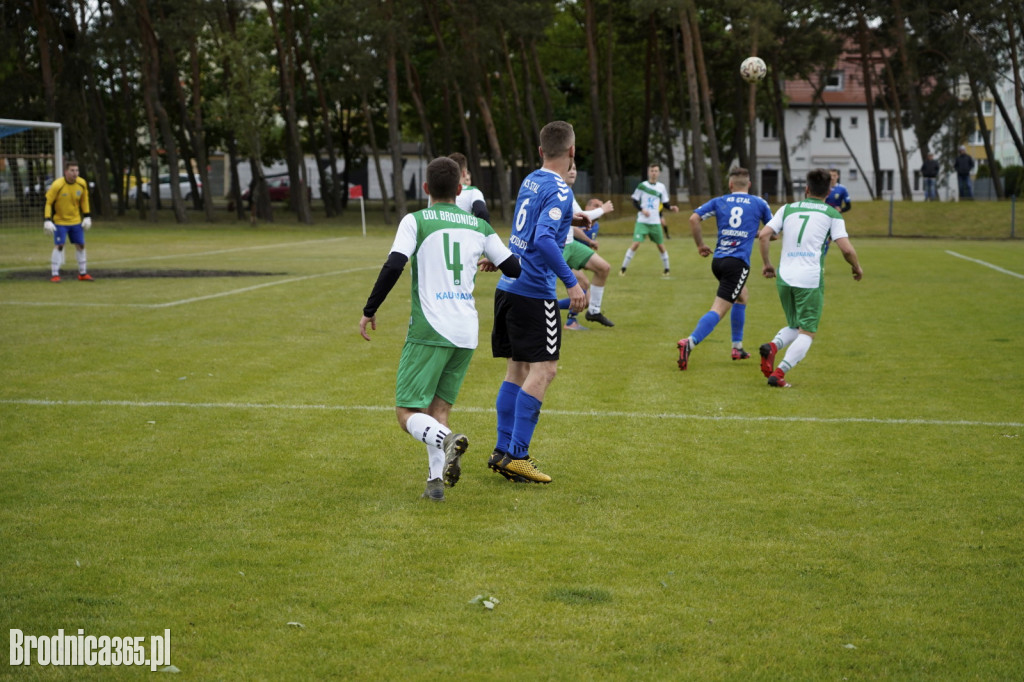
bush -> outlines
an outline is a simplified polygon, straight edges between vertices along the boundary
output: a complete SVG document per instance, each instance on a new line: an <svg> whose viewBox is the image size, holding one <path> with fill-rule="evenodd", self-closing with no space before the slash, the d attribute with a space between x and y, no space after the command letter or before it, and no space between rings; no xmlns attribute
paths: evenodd
<svg viewBox="0 0 1024 682"><path fill-rule="evenodd" d="M1024 193L1024 166L1018 165L1005 167L1002 172L1002 177L1004 185L1004 192L1006 197L1015 196L1021 197Z"/></svg>

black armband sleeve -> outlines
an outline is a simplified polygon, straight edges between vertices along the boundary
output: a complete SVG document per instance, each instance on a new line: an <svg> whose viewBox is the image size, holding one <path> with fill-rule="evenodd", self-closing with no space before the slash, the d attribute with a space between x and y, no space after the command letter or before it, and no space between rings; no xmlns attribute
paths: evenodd
<svg viewBox="0 0 1024 682"><path fill-rule="evenodd" d="M372 291L363 310L363 314L367 317L373 317L400 277L408 258L403 254L392 251L382 268Z"/></svg>
<svg viewBox="0 0 1024 682"><path fill-rule="evenodd" d="M521 264L518 258L513 255L505 259L502 263L498 264L499 270L506 276L510 278L518 278L522 272Z"/></svg>
<svg viewBox="0 0 1024 682"><path fill-rule="evenodd" d="M489 211L484 201L480 200L473 203L471 213L478 218L490 222Z"/></svg>
<svg viewBox="0 0 1024 682"><path fill-rule="evenodd" d="M642 206L640 202L636 199L632 199L633 204L635 208L639 211L642 210Z"/></svg>

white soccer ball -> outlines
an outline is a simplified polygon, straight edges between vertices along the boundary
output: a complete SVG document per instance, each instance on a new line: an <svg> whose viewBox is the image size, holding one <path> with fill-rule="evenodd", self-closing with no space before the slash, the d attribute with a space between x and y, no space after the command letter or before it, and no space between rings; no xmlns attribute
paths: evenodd
<svg viewBox="0 0 1024 682"><path fill-rule="evenodd" d="M760 57L753 56L747 58L741 63L740 70L740 74L743 79L750 83L756 83L762 81L767 72L767 67L764 61Z"/></svg>

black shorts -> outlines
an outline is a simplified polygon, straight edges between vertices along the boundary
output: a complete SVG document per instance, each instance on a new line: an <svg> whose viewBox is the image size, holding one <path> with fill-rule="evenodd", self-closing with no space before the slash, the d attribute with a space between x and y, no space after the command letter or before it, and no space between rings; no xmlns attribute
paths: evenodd
<svg viewBox="0 0 1024 682"><path fill-rule="evenodd" d="M557 300L529 298L499 289L495 292L494 307L494 319L491 338L493 358L508 358L520 362L540 362L558 360L561 342L561 319Z"/></svg>
<svg viewBox="0 0 1024 682"><path fill-rule="evenodd" d="M717 296L732 303L737 300L750 274L750 266L739 258L731 257L724 257L712 260L712 272L719 282Z"/></svg>

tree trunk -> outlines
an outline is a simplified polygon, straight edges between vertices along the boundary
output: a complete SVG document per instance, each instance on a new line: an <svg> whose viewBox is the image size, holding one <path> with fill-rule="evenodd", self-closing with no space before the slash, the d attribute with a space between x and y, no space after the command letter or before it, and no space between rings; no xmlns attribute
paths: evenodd
<svg viewBox="0 0 1024 682"><path fill-rule="evenodd" d="M385 223L391 222L388 196L383 172L379 156L379 150L376 139L376 135L371 114L371 110L365 93L362 98L362 107L367 126L370 143L382 199L384 218ZM368 197L368 188L366 193Z"/></svg>
<svg viewBox="0 0 1024 682"><path fill-rule="evenodd" d="M599 72L596 33L598 25L595 8L595 0L585 0L585 35L588 63L588 73L590 104L593 130L594 147L593 151L594 159L593 168L595 183L595 189L598 193L607 194L610 189L610 181L608 170L606 152L603 134L604 126L602 118L599 84Z"/></svg>
<svg viewBox="0 0 1024 682"><path fill-rule="evenodd" d="M991 140L984 117L979 90L980 85L968 68L969 81L972 101L974 105L978 128L984 144L989 173L994 190L998 199L1003 199L1002 186L998 167L995 158Z"/></svg>
<svg viewBox="0 0 1024 682"><path fill-rule="evenodd" d="M771 98L775 118L782 176L782 186L786 203L792 202L794 198L793 190L792 171L789 156L788 140L785 125L785 109L784 94L779 83L777 64L769 64L769 70L773 76L768 78L769 94Z"/></svg>
<svg viewBox="0 0 1024 682"><path fill-rule="evenodd" d="M531 137L528 124L523 114L524 109L506 36L502 31L501 38L506 72L511 92L514 116L518 127L523 150L523 158L528 161L529 168L533 168L536 164L536 150L530 143Z"/></svg>
<svg viewBox="0 0 1024 682"><path fill-rule="evenodd" d="M312 220L304 175L304 163L297 119L295 82L294 78L298 66L291 42L294 32L291 26L291 13L290 0L283 0L282 16L286 25L282 28L273 0L269 0L265 3L270 21L277 53L280 71L281 99L285 123L285 150L290 182L290 202L298 220L305 224L311 224Z"/></svg>
<svg viewBox="0 0 1024 682"><path fill-rule="evenodd" d="M711 160L712 171L711 184L715 196L723 193L723 177L712 108L712 94L710 89L700 33L696 9L691 0L687 4L687 12L689 16L696 60L696 66L701 93L705 128ZM750 169L753 184L751 188L752 193L756 193L758 184L755 177L755 169Z"/></svg>
<svg viewBox="0 0 1024 682"><path fill-rule="evenodd" d="M392 184L398 216L404 216L407 212L406 195L403 177L403 160L399 114L398 80L397 73L397 48L393 33L389 33L386 62L387 74L387 86L388 108L387 116L392 165ZM393 5L389 0L389 6Z"/></svg>
<svg viewBox="0 0 1024 682"><path fill-rule="evenodd" d="M693 180L690 195L691 202L702 203L706 197L708 184L701 129L701 117L699 107L700 100L696 72L694 50L692 34L684 11L680 8L680 26L683 42L683 49L687 75L687 82L689 95L690 123L692 139Z"/></svg>
<svg viewBox="0 0 1024 682"><path fill-rule="evenodd" d="M874 64L872 60L873 49L869 30L864 12L858 9L858 29L859 37L858 41L861 53L861 61L865 92L866 109L868 122L870 151L872 162L873 175L867 184L872 199L881 196L881 171L874 103L875 96L873 84L874 76Z"/></svg>

